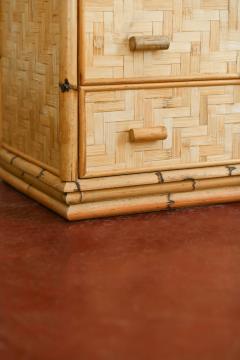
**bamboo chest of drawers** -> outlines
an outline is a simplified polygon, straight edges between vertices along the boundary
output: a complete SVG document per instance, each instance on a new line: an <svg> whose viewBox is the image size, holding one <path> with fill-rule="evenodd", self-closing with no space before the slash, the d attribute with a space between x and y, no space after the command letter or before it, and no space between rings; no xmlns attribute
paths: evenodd
<svg viewBox="0 0 240 360"><path fill-rule="evenodd" d="M70 220L74 220L207 204L240 201L240 1L234 0L3 0L0 7L1 45L1 95L0 99L1 119L0 177L19 190Z"/></svg>

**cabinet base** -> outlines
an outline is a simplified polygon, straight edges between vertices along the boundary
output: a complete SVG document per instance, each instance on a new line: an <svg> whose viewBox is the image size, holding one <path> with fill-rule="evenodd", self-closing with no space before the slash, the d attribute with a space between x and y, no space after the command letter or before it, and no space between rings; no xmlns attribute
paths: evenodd
<svg viewBox="0 0 240 360"><path fill-rule="evenodd" d="M195 169L159 172L152 173L92 179L80 179L75 182L61 182L58 177L39 167L3 149L0 149L0 177L12 186L70 221L86 219L155 211L185 207L233 202L240 201L240 164Z"/></svg>

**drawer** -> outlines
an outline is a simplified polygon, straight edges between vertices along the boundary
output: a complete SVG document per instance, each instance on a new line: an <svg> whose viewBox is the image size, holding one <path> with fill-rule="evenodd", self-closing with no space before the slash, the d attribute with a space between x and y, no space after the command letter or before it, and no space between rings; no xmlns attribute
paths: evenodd
<svg viewBox="0 0 240 360"><path fill-rule="evenodd" d="M166 88L162 87L145 89L137 88L122 90L97 91L97 86L94 91L85 90L82 94L80 129L81 136L80 143L80 176L90 176L122 174L172 169L198 167L211 165L230 164L239 161L240 157L240 85L228 85L226 86L184 87Z"/></svg>
<svg viewBox="0 0 240 360"><path fill-rule="evenodd" d="M80 63L82 84L139 81L137 82L195 78L238 77L240 72L240 14L240 2L235 0L199 0L195 1L153 0L81 0L80 15L81 38L80 45L81 58ZM131 51L129 43L129 38L138 42L138 47L131 46ZM161 39L169 44L169 49L161 45Z"/></svg>

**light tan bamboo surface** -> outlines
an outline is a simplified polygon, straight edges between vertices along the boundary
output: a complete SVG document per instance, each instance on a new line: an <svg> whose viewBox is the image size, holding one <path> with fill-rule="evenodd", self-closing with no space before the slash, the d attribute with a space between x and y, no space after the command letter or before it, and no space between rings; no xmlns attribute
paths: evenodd
<svg viewBox="0 0 240 360"><path fill-rule="evenodd" d="M207 78L209 76L217 76L234 75L239 77L239 11L240 5L239 1L222 0L214 1L209 0L197 1L124 0L124 2L117 0L104 0L100 1L86 0L80 0L80 29L82 49L81 53L81 79L83 84L123 82L135 79L146 83L150 79L171 81L173 79L178 78L182 80L187 77ZM132 52L129 48L129 38L134 36L138 37L157 36L165 36L169 38L170 46L168 50L160 50Z"/></svg>
<svg viewBox="0 0 240 360"><path fill-rule="evenodd" d="M76 180L78 176L78 106L78 95L77 91L70 90L70 91L60 93L60 176L63 181L69 181ZM60 0L61 22L61 27L60 31L61 37L60 68L60 82L63 83L67 79L70 84L75 88L78 86L78 70L77 66L78 54L78 38L77 40L78 18L77 12L78 4L78 0L74 0L68 1L64 0Z"/></svg>
<svg viewBox="0 0 240 360"><path fill-rule="evenodd" d="M59 0L37 0L33 2L28 0L3 0L0 5L1 38L0 42L1 50L2 92L2 131L3 143L26 155L30 159L35 160L52 168L57 172L59 168L59 82L60 16Z"/></svg>
<svg viewBox="0 0 240 360"><path fill-rule="evenodd" d="M240 86L225 85L221 86L162 88L133 90L91 91L86 91L84 101L85 105L82 110L81 122L85 124L81 133L81 149L86 148L80 155L80 163L85 165L80 167L80 175L88 177L142 172L160 169L165 170L213 165L236 162L240 159ZM151 141L151 136L147 136L148 128L160 128L165 127L167 136L165 140ZM141 142L133 142L130 133L134 131L141 134Z"/></svg>

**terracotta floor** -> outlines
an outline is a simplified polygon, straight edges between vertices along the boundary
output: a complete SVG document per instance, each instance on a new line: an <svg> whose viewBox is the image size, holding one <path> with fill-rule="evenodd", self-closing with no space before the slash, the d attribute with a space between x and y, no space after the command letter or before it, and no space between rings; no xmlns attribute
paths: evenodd
<svg viewBox="0 0 240 360"><path fill-rule="evenodd" d="M240 204L183 210L73 223L68 223L6 185L0 183L0 360L7 360L193 360L240 360Z"/></svg>

